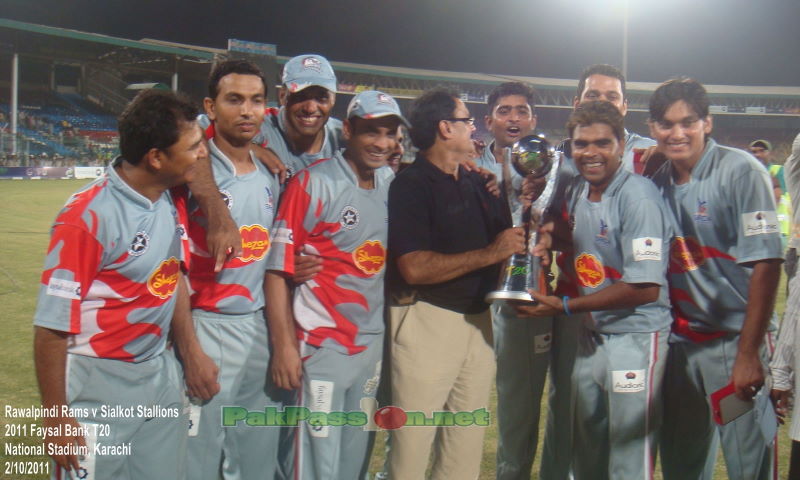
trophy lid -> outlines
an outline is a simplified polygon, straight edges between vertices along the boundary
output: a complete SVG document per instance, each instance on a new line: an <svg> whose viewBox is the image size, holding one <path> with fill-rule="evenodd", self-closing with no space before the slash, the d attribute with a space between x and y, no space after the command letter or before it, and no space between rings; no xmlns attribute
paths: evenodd
<svg viewBox="0 0 800 480"><path fill-rule="evenodd" d="M529 135L522 138L513 145L511 149L511 163L517 172L523 176L529 176L540 177L546 175L552 167L554 154L554 151L547 140L541 135Z"/></svg>

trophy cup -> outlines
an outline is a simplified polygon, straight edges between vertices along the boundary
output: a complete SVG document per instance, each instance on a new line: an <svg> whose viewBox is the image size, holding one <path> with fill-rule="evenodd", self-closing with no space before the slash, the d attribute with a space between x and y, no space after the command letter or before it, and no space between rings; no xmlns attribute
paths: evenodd
<svg viewBox="0 0 800 480"><path fill-rule="evenodd" d="M522 209L521 224L524 230L527 248L525 254L514 254L507 260L501 273L498 288L486 296L487 303L498 299L524 301L537 303L528 292L529 288L546 294L547 278L538 258L533 257L531 253L533 247L538 241L538 228L541 224L543 215L549 206L556 188L560 159L560 154L553 149L543 137L536 135L531 135L522 138L511 147L509 163L522 177L544 178L545 186L540 195L528 206ZM508 187L508 196L514 195L512 189Z"/></svg>

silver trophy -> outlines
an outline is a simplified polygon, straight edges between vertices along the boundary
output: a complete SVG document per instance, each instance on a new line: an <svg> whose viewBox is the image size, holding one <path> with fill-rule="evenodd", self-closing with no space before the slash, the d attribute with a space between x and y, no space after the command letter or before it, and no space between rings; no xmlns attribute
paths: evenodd
<svg viewBox="0 0 800 480"><path fill-rule="evenodd" d="M560 153L556 152L542 136L531 135L522 138L512 146L506 164L510 164L521 176L533 179L544 179L545 184L541 193L531 204L523 209L521 215L521 225L524 229L527 248L526 254L514 254L507 260L501 273L497 290L490 292L486 297L487 303L498 299L524 301L537 303L528 292L529 288L546 294L547 282L547 274L541 266L540 261L531 254L533 247L538 241L538 228L541 224L544 213L550 205L555 190L560 160ZM508 188L508 196L514 195L513 189ZM513 203L509 197L509 206Z"/></svg>

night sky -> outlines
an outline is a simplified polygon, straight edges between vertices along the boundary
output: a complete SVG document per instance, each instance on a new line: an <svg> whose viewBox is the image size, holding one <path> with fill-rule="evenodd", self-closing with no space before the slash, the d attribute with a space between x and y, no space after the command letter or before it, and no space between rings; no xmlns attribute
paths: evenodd
<svg viewBox="0 0 800 480"><path fill-rule="evenodd" d="M360 0L254 0L181 2L165 0L0 0L0 17L133 39L151 38L225 49L228 37L276 44L280 55L320 52L331 60L443 70L575 79L584 67L593 63L622 64L623 0ZM800 86L800 0L629 0L629 81L659 82L676 75L690 75L707 84Z"/></svg>

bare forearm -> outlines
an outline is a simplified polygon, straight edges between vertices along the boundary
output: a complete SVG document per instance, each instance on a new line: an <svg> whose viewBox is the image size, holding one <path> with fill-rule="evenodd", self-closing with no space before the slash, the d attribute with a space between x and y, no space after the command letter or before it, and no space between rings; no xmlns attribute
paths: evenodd
<svg viewBox="0 0 800 480"><path fill-rule="evenodd" d="M67 344L67 334L46 328L36 326L34 336L34 353L37 378L42 399L42 406L47 407L66 405L66 366Z"/></svg>
<svg viewBox="0 0 800 480"><path fill-rule="evenodd" d="M747 310L738 345L738 351L743 354L757 355L762 343L774 309L775 298L780 276L780 260L774 259L765 261L756 262L753 266L753 271L749 282Z"/></svg>
<svg viewBox="0 0 800 480"><path fill-rule="evenodd" d="M265 275L264 291L267 308L267 318L270 340L274 348L283 348L289 346L297 349L297 340L291 304L291 290L287 280L281 272L269 271Z"/></svg>
<svg viewBox="0 0 800 480"><path fill-rule="evenodd" d="M488 255L485 248L456 254L446 254L430 251L418 251L409 253L398 258L398 267L406 282L413 285L435 284L445 282L503 260Z"/></svg>
<svg viewBox="0 0 800 480"><path fill-rule="evenodd" d="M190 299L185 277L181 274L179 282L175 311L172 318L171 329L175 345L181 355L187 355L195 349L200 348L194 328L191 310Z"/></svg>
<svg viewBox="0 0 800 480"><path fill-rule="evenodd" d="M568 300L568 306L571 313L573 313L634 308L657 300L660 286L652 284L634 284L623 282L618 282L604 289L592 294L578 297Z"/></svg>
<svg viewBox="0 0 800 480"><path fill-rule="evenodd" d="M219 193L214 179L210 161L208 157L198 159L195 165L193 179L188 185L193 197L198 203L203 212L211 219L213 213L217 214L226 212L227 208Z"/></svg>

